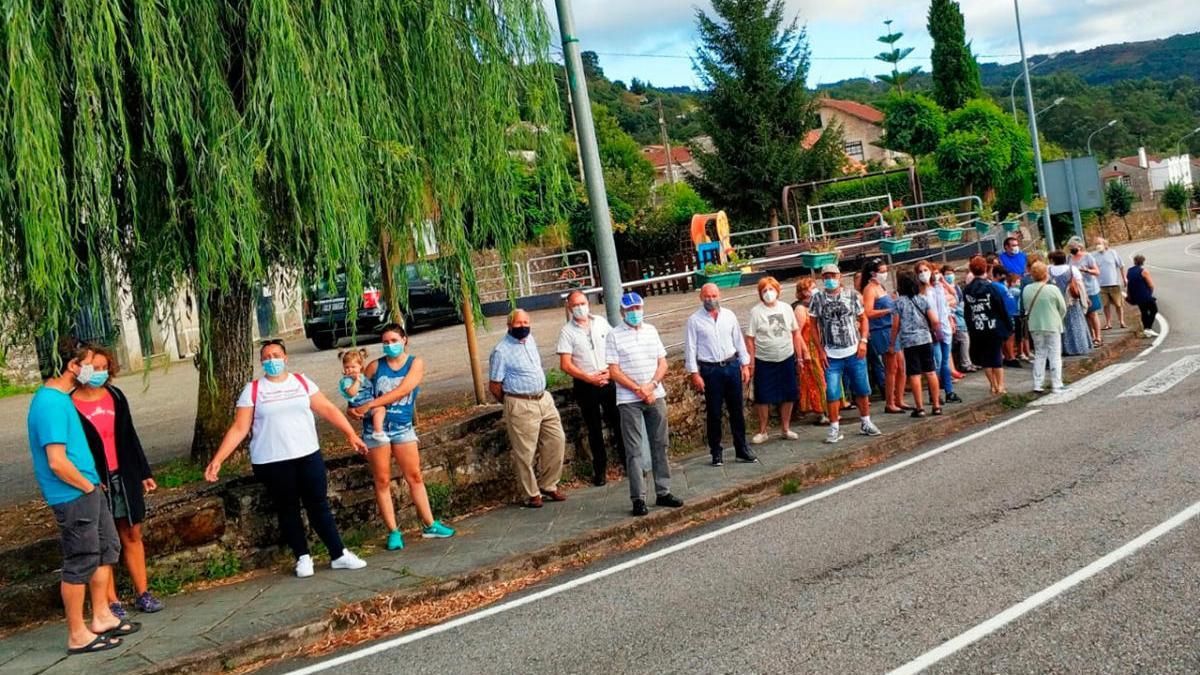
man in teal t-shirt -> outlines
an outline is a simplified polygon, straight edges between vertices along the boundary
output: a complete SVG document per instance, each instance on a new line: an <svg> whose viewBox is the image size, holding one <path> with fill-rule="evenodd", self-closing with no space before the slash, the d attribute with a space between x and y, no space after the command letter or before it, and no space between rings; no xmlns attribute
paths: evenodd
<svg viewBox="0 0 1200 675"><path fill-rule="evenodd" d="M100 479L78 414L69 394L77 382L88 382L94 373L91 365L92 351L73 338L64 338L59 345L59 370L34 395L28 414L27 425L35 477L46 501L53 511L59 527L64 558L60 586L68 628L68 652L72 654L102 651L121 645L123 636L137 631L138 624L121 620L112 613L107 601L107 592L111 577L111 567L120 557L120 543L108 504L99 487ZM83 613L85 594L90 591L93 618L90 625L85 623Z"/></svg>

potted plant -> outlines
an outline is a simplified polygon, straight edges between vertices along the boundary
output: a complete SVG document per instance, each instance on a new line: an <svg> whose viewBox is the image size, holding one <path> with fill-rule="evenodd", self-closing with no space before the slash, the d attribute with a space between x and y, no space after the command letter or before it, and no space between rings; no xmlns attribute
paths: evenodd
<svg viewBox="0 0 1200 675"><path fill-rule="evenodd" d="M825 265L830 264L836 264L839 256L835 242L831 239L825 238L816 241L808 251L801 253L800 258L802 266L811 270L816 270Z"/></svg>
<svg viewBox="0 0 1200 675"><path fill-rule="evenodd" d="M957 218L954 213L948 212L944 212L937 217L937 223L938 227L936 231L938 237L940 241L945 243L962 241L964 230L958 226Z"/></svg>
<svg viewBox="0 0 1200 675"><path fill-rule="evenodd" d="M1019 231L1020 225L1021 214L1009 213L1006 217L1002 224L1005 231L1010 233Z"/></svg>
<svg viewBox="0 0 1200 675"><path fill-rule="evenodd" d="M702 286L707 283L714 283L720 288L734 288L740 285L743 272L749 268L740 257L735 250L731 250L727 256L725 263L706 263L702 269L694 273L696 287Z"/></svg>
<svg viewBox="0 0 1200 675"><path fill-rule="evenodd" d="M912 240L905 238L906 228L904 221L905 217L905 210L897 208L893 208L883 213L884 220L888 223L891 237L880 240L880 249L884 254L889 255L905 252L911 250Z"/></svg>
<svg viewBox="0 0 1200 675"><path fill-rule="evenodd" d="M995 222L996 214L990 203L984 203L981 207L976 210L975 215L976 215L975 228L980 236L985 235Z"/></svg>
<svg viewBox="0 0 1200 675"><path fill-rule="evenodd" d="M1047 202L1043 197L1039 196L1031 201L1029 205L1029 212L1033 214L1033 220L1036 222L1043 217L1047 207Z"/></svg>

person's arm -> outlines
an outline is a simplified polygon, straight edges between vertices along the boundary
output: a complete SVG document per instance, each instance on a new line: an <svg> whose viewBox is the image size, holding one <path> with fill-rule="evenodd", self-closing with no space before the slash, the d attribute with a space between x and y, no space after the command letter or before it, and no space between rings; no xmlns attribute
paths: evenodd
<svg viewBox="0 0 1200 675"><path fill-rule="evenodd" d="M796 333L799 340L800 350L798 353L802 354L802 360L807 361L814 357L809 351L807 343L804 339L803 332L807 324L808 319L806 311L802 307L798 306L793 311L794 317L796 321Z"/></svg>
<svg viewBox="0 0 1200 675"><path fill-rule="evenodd" d="M132 446L132 453L136 461L145 492L151 492L157 489L157 485L136 429L133 424L131 411L127 399L122 392L115 387L110 387L110 393L121 402L122 410L122 416L121 423L127 426L129 434L129 441Z"/></svg>
<svg viewBox="0 0 1200 675"><path fill-rule="evenodd" d="M252 406L237 408L233 422L227 431L217 451L205 470L205 477L208 482L216 482L219 476L220 469L224 462L240 445L249 433L252 425L254 410Z"/></svg>
<svg viewBox="0 0 1200 675"><path fill-rule="evenodd" d="M96 487L90 480L84 477L78 469L66 456L66 445L61 443L52 443L45 446L46 453L49 467L56 477L63 482L87 494L91 493Z"/></svg>
<svg viewBox="0 0 1200 675"><path fill-rule="evenodd" d="M874 309L875 301L879 296L881 292L876 285L868 285L867 290L864 294L864 306L868 319L873 319L888 315L892 311L886 308L882 309Z"/></svg>
<svg viewBox="0 0 1200 675"><path fill-rule="evenodd" d="M360 378L355 378L347 376L343 378L339 383L339 387L346 398L348 400L352 399L357 396L361 388L361 382ZM350 384L343 386L342 385L347 378L351 380Z"/></svg>
<svg viewBox="0 0 1200 675"><path fill-rule="evenodd" d="M423 359L419 357L412 357L412 363L407 374L403 378L400 384L394 389L384 394L378 396L369 402L352 410L352 416L356 419L360 419L372 408L385 407L402 399L416 389L421 384L425 371L425 365Z"/></svg>
<svg viewBox="0 0 1200 675"><path fill-rule="evenodd" d="M499 345L492 352L489 359L489 379L488 390L496 401L502 403L504 399L504 394L502 385L505 374L503 359L500 353Z"/></svg>
<svg viewBox="0 0 1200 675"><path fill-rule="evenodd" d="M699 392L704 393L704 383L699 371L699 366L697 360L697 343L698 335L693 315L688 317L685 323L684 360L685 370L689 373L692 386Z"/></svg>
<svg viewBox="0 0 1200 675"><path fill-rule="evenodd" d="M590 383L594 383L591 375L584 372L575 365L571 357L571 353L560 353L559 368L570 377Z"/></svg>
<svg viewBox="0 0 1200 675"><path fill-rule="evenodd" d="M1151 277L1149 272L1143 267L1142 277L1150 291L1153 292L1155 289L1155 285Z"/></svg>
<svg viewBox="0 0 1200 675"><path fill-rule="evenodd" d="M644 386L645 390L645 395L643 399L647 404L651 404L655 403L657 397L656 390L666 376L669 366L665 356L659 356L655 373L653 379Z"/></svg>
<svg viewBox="0 0 1200 675"><path fill-rule="evenodd" d="M504 398L504 395L501 382L495 381L489 381L488 386L489 392L497 402L503 402Z"/></svg>
<svg viewBox="0 0 1200 675"><path fill-rule="evenodd" d="M798 361L802 363L808 359L805 353L805 347L801 333L798 327L794 326L791 332L794 353Z"/></svg>
<svg viewBox="0 0 1200 675"><path fill-rule="evenodd" d="M644 393L641 386L634 381L628 375L623 372L618 364L613 363L609 365L610 379L619 385L633 392L640 398L644 399Z"/></svg>
<svg viewBox="0 0 1200 675"><path fill-rule="evenodd" d="M867 351L867 347L869 332L869 323L865 311L861 311L858 316L860 337L857 353L858 358L865 358Z"/></svg>
<svg viewBox="0 0 1200 675"><path fill-rule="evenodd" d="M745 348L748 355L751 366L753 365L756 355L755 338L747 333L745 340Z"/></svg>
<svg viewBox="0 0 1200 675"><path fill-rule="evenodd" d="M931 336L937 341L941 340L936 334L940 333L940 322L937 315L937 312L932 309L927 309L926 314L927 320L929 321L931 330Z"/></svg>
<svg viewBox="0 0 1200 675"><path fill-rule="evenodd" d="M351 446L360 454L366 454L367 448L365 443L357 433L345 415L322 393L318 391L310 395L310 406L313 411L328 422L345 435Z"/></svg>

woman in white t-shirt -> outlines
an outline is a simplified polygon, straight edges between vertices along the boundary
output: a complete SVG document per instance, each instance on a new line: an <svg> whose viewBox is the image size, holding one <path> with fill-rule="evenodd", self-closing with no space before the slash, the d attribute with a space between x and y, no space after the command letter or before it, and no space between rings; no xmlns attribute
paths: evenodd
<svg viewBox="0 0 1200 675"><path fill-rule="evenodd" d="M235 418L214 457L204 472L208 482L216 482L223 462L237 449L251 430L250 457L253 472L264 484L274 504L283 538L296 557L295 573L299 577L313 576L313 564L300 512L302 504L310 524L330 552L332 569L361 569L366 563L344 547L328 504L326 469L320 452L314 412L342 431L353 448L364 455L367 447L342 412L319 391L317 385L306 376L287 372L287 354L282 340L269 340L260 346L260 357L265 376L246 385L237 401Z"/></svg>
<svg viewBox="0 0 1200 675"><path fill-rule="evenodd" d="M791 415L794 404L799 398L798 375L808 357L807 348L803 340L792 308L779 300L781 289L779 282L772 277L764 277L757 286L761 302L752 308L745 340L751 363L754 399L760 430L751 440L755 444L761 444L769 438L767 432L770 405L779 405L784 438L798 440L798 434L790 430Z"/></svg>

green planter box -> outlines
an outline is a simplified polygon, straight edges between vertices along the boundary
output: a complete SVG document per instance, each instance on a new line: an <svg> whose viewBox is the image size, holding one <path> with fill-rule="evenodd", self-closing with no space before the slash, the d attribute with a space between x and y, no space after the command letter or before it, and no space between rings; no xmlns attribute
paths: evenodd
<svg viewBox="0 0 1200 675"><path fill-rule="evenodd" d="M912 239L884 239L880 241L880 247L883 253L889 255L893 255L910 251L912 244Z"/></svg>
<svg viewBox="0 0 1200 675"><path fill-rule="evenodd" d="M709 274L702 272L694 272L695 285L699 287L709 283L715 284L720 288L734 288L739 286L743 272L739 270L737 271Z"/></svg>
<svg viewBox="0 0 1200 675"><path fill-rule="evenodd" d="M825 265L838 263L838 252L805 252L801 254L800 259L802 266L811 270L817 270Z"/></svg>
<svg viewBox="0 0 1200 675"><path fill-rule="evenodd" d="M1010 233L1019 231L1020 227L1020 221L1006 221L1002 224L1005 231Z"/></svg>
<svg viewBox="0 0 1200 675"><path fill-rule="evenodd" d="M943 242L957 242L962 240L965 230L961 228L938 228L936 231L939 240Z"/></svg>
<svg viewBox="0 0 1200 675"><path fill-rule="evenodd" d="M974 222L974 228L980 236L984 235L991 229L992 223L985 222L979 221Z"/></svg>

